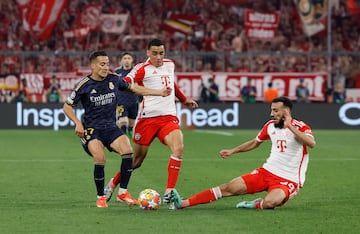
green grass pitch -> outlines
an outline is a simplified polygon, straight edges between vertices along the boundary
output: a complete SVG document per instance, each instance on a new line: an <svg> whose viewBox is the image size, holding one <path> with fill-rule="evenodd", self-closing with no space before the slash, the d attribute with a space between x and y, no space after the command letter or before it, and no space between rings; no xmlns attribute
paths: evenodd
<svg viewBox="0 0 360 234"><path fill-rule="evenodd" d="M273 210L252 210L236 209L235 204L240 201L253 199L265 194L258 194L226 198L209 204L196 206L181 210L170 210L163 204L158 211L145 211L111 200L107 209L100 209L95 206L96 193L93 178L93 161L83 151L73 130L61 130L57 132L45 130L0 130L0 183L1 187L0 212L0 233L132 233L302 233L360 233L360 184L359 180L360 156L360 130L314 130L317 142L316 148L310 150L310 162L305 185L298 195L284 206ZM270 145L268 141L252 152L234 155L226 160L219 159L218 153L220 149L233 147L257 135L257 130L220 130L216 131L184 130L184 138L185 144L183 165L177 187L182 197L189 197L195 193L230 180L261 165L269 154ZM135 196L144 188L152 188L163 194L166 181L167 162L170 154L168 149L155 140L142 167L134 171L129 188L130 192ZM119 169L120 157L113 153L107 153L106 181Z"/></svg>

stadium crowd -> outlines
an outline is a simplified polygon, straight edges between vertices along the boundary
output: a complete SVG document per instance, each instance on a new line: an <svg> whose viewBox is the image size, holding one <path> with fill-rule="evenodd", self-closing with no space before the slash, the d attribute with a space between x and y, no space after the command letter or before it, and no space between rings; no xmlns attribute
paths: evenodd
<svg viewBox="0 0 360 234"><path fill-rule="evenodd" d="M227 71L276 72L281 71L290 72L319 71L328 72L327 57L327 35L319 34L308 37L299 29L299 24L295 23L297 14L293 1L270 0L266 1L235 1L242 3L230 4L234 1L217 0L202 0L198 1L180 0L169 1L163 0L132 1L128 0L117 1L103 0L76 0L68 1L48 40L40 40L32 36L29 32L24 30L21 12L15 1L0 1L0 50L5 51L18 51L65 52L88 51L103 49L109 51L143 51L149 38L156 37L164 41L169 51L176 52L185 52L190 51L200 54L194 59L189 59L185 64L175 60L178 65L178 71ZM332 13L331 32L333 57L331 66L334 79L343 79L345 87L351 88L357 86L356 81L360 75L360 55L355 53L336 53L340 52L360 52L360 24L353 19L347 10L345 1L339 1L338 6L333 9ZM55 56L53 60L44 55L29 56L23 61L20 56L0 54L0 74L9 73L16 73L76 71L79 67L86 66L88 57L79 55L61 56ZM63 32L80 26L80 20L82 12L86 6L100 6L101 13L129 13L129 19L124 31L120 34L105 33L101 30L93 30L86 36L77 38L64 36ZM258 11L280 11L280 19L275 38L269 41L249 40L244 33L244 12L246 8ZM164 27L164 22L172 13L183 14L196 17L188 34L174 33ZM218 53L223 56L210 56L202 52ZM114 56L111 63L118 65L118 56ZM310 52L308 56L298 52ZM26 63L23 67L20 62ZM137 62L142 59L138 57Z"/></svg>

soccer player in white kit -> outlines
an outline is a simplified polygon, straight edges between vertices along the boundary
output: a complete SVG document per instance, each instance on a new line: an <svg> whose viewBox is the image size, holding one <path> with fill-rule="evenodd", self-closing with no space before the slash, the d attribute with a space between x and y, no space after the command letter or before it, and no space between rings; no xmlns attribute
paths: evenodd
<svg viewBox="0 0 360 234"><path fill-rule="evenodd" d="M133 161L133 169L140 167L147 154L149 147L156 136L162 143L170 148L171 152L170 158L168 164L168 173L167 182L163 199L165 203L169 203L170 196L170 192L176 185L181 167L183 150L183 135L179 125L179 121L176 114L175 96L185 105L195 109L198 105L195 101L186 97L178 87L175 82L175 65L173 61L165 58L165 47L163 42L158 39L153 39L148 43L147 52L148 59L143 63L137 64L131 72L124 78L127 82L136 83L142 86L155 89L155 87L170 87L173 91L168 97L162 98L154 98L151 96L144 96L140 106L138 114L133 131L134 152ZM120 179L119 171L111 180L106 187L104 192L109 200L113 191Z"/></svg>
<svg viewBox="0 0 360 234"><path fill-rule="evenodd" d="M302 121L291 118L292 101L285 97L280 97L272 100L271 107L271 120L266 123L255 138L240 145L232 149L224 149L220 151L220 156L224 159L233 154L253 150L266 140L271 140L272 144L270 155L262 166L247 174L235 178L228 182L216 187L205 190L185 200L181 200L180 196L175 188L171 192L171 200L177 209L208 203L224 197L258 193L258 192L267 191L267 195L263 198L259 198L252 201L242 201L237 204L235 208L272 209L278 206L281 206L296 194L303 185L305 181L305 175L309 159L309 155L307 147L313 148L315 145L315 140L311 128Z"/></svg>

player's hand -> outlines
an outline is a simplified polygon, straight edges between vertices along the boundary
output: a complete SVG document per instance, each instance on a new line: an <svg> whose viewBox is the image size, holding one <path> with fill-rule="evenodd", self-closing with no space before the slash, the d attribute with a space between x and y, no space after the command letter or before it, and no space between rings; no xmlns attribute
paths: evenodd
<svg viewBox="0 0 360 234"><path fill-rule="evenodd" d="M78 137L83 138L84 138L85 134L85 132L84 128L82 124L76 124L75 129L75 133Z"/></svg>
<svg viewBox="0 0 360 234"><path fill-rule="evenodd" d="M222 159L228 158L231 154L232 156L232 154L231 150L221 150L219 153Z"/></svg>
<svg viewBox="0 0 360 234"><path fill-rule="evenodd" d="M198 103L195 101L191 99L186 99L186 100L183 104L191 108L197 108L198 107Z"/></svg>
<svg viewBox="0 0 360 234"><path fill-rule="evenodd" d="M291 120L292 118L290 114L290 112L288 108L285 108L284 111L284 128L288 128L291 124Z"/></svg>
<svg viewBox="0 0 360 234"><path fill-rule="evenodd" d="M172 90L170 87L167 87L161 90L161 96L164 97L169 96L171 94Z"/></svg>

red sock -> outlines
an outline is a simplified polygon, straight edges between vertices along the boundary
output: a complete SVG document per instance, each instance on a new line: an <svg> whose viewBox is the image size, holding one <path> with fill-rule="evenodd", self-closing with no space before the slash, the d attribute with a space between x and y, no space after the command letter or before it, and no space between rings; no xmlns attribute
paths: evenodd
<svg viewBox="0 0 360 234"><path fill-rule="evenodd" d="M262 200L258 200L255 204L254 208L257 209L263 209L262 206L263 200L261 199Z"/></svg>
<svg viewBox="0 0 360 234"><path fill-rule="evenodd" d="M189 203L189 206L193 206L195 205L209 203L213 201L217 200L217 199L213 191L213 189L208 189L201 192L200 192L193 196L188 199Z"/></svg>
<svg viewBox="0 0 360 234"><path fill-rule="evenodd" d="M169 189L175 188L178 178L182 162L181 159L176 158L172 156L171 156L168 163L168 175L167 184L166 188Z"/></svg>
<svg viewBox="0 0 360 234"><path fill-rule="evenodd" d="M119 183L121 178L121 176L120 171L118 171L116 175L113 177L113 181L112 181L114 185L115 188Z"/></svg>

